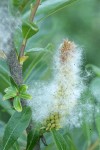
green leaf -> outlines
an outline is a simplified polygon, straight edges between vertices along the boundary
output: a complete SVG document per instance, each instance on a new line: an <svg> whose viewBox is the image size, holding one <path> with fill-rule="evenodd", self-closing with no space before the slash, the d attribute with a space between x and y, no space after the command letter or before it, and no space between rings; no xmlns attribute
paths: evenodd
<svg viewBox="0 0 100 150"><path fill-rule="evenodd" d="M15 6L19 6L20 5L20 1L22 0L12 0L13 5Z"/></svg>
<svg viewBox="0 0 100 150"><path fill-rule="evenodd" d="M6 100L12 98L16 96L18 91L16 87L9 87L5 89L4 92L7 93L3 96L3 100Z"/></svg>
<svg viewBox="0 0 100 150"><path fill-rule="evenodd" d="M54 48L52 44L48 44L47 47L41 49L39 48L30 50L30 51L25 54L29 56L28 61L27 59L23 66L23 70L24 82L31 82L33 80L44 79L45 81L48 77L50 80L51 75L52 71L51 73L52 59L54 57L52 57L54 53Z"/></svg>
<svg viewBox="0 0 100 150"><path fill-rule="evenodd" d="M39 21L43 20L57 12L63 9L68 5L78 0L63 0L49 1L50 0L46 1L46 0L42 2L37 11L36 16L38 21ZM23 18L25 19L29 17L30 13L30 9L27 10L29 11L25 14L24 14Z"/></svg>
<svg viewBox="0 0 100 150"><path fill-rule="evenodd" d="M22 32L24 39L28 39L34 35L39 31L38 27L35 23L27 22L23 22L22 27Z"/></svg>
<svg viewBox="0 0 100 150"><path fill-rule="evenodd" d="M3 136L5 124L3 121L0 121L0 140Z"/></svg>
<svg viewBox="0 0 100 150"><path fill-rule="evenodd" d="M88 147L91 143L91 137L93 132L93 128L91 124L92 123L90 123L86 121L85 122L85 118L84 121L82 125L82 129L85 137L87 141Z"/></svg>
<svg viewBox="0 0 100 150"><path fill-rule="evenodd" d="M11 86L7 88L3 91L6 93L11 93L9 92L15 93L19 92L18 91L16 87Z"/></svg>
<svg viewBox="0 0 100 150"><path fill-rule="evenodd" d="M64 137L67 141L69 147L68 150L77 150L75 145L69 133L66 133L64 136Z"/></svg>
<svg viewBox="0 0 100 150"><path fill-rule="evenodd" d="M25 108L27 107L25 107L22 112L18 113L20 112L15 112L13 116L12 116L8 122L6 127L5 130L3 140L3 150L9 150L12 146L17 140L21 135L25 129L26 129L31 119L31 111L29 107Z"/></svg>
<svg viewBox="0 0 100 150"><path fill-rule="evenodd" d="M20 49L20 47L23 41L22 28L23 27L18 27L20 28L17 28L14 34L14 43L16 50L18 56ZM18 39L18 37L19 37L19 38Z"/></svg>
<svg viewBox="0 0 100 150"><path fill-rule="evenodd" d="M34 1L36 0L10 0L9 3L9 9L11 13L11 14L15 16L16 14L17 16L19 12L22 13L23 13L23 12L26 8L30 9L30 4Z"/></svg>
<svg viewBox="0 0 100 150"><path fill-rule="evenodd" d="M0 150L2 150L2 140L4 132L5 124L3 121L0 121Z"/></svg>
<svg viewBox="0 0 100 150"><path fill-rule="evenodd" d="M9 85L10 87L10 82L9 78L10 74L7 64L5 60L1 60L0 58L0 85L3 85L1 86L0 87L0 91L3 95L4 93L4 89L8 87Z"/></svg>
<svg viewBox="0 0 100 150"><path fill-rule="evenodd" d="M98 113L99 114L96 114L95 121L96 127L100 138L100 113ZM100 106L99 107L100 109Z"/></svg>
<svg viewBox="0 0 100 150"><path fill-rule="evenodd" d="M43 18L42 16L40 20L42 20L50 16L51 15L52 15L57 12L61 10L67 6L68 5L76 1L77 0L58 0L54 1L46 1L42 2L42 6L41 4L37 12L37 15L41 15L42 14Z"/></svg>
<svg viewBox="0 0 100 150"><path fill-rule="evenodd" d="M28 100L28 99L32 99L32 96L30 94L24 93L20 93L19 96L20 98Z"/></svg>
<svg viewBox="0 0 100 150"><path fill-rule="evenodd" d="M18 6L20 5L19 0L9 0L9 8L10 12L12 15L16 15L18 12Z"/></svg>
<svg viewBox="0 0 100 150"><path fill-rule="evenodd" d="M16 111L17 110L19 112L23 111L22 110L22 106L20 100L21 99L17 96L14 98L13 105Z"/></svg>
<svg viewBox="0 0 100 150"><path fill-rule="evenodd" d="M33 150L33 149L35 146L39 139L40 133L40 126L39 125L35 125L35 127L31 130L33 131L30 131L29 135L28 133L27 142L27 146L26 150Z"/></svg>
<svg viewBox="0 0 100 150"><path fill-rule="evenodd" d="M12 77L10 76L11 87L12 86L16 88L18 88L18 86Z"/></svg>
<svg viewBox="0 0 100 150"><path fill-rule="evenodd" d="M4 111L8 112L11 116L14 112L14 111L10 102L8 101L3 101L2 99L2 95L0 93L0 106L4 108Z"/></svg>
<svg viewBox="0 0 100 150"><path fill-rule="evenodd" d="M27 91L28 87L28 86L24 84L20 86L19 91L21 93L25 93Z"/></svg>
<svg viewBox="0 0 100 150"><path fill-rule="evenodd" d="M12 146L10 150L20 150L18 142L15 142L13 146Z"/></svg>
<svg viewBox="0 0 100 150"><path fill-rule="evenodd" d="M55 143L58 150L68 150L68 146L66 141L62 135L57 131L56 130L52 130L51 132Z"/></svg>
<svg viewBox="0 0 100 150"><path fill-rule="evenodd" d="M18 139L18 142L20 146L20 150L26 150L27 140L27 135L26 131L24 132L23 133Z"/></svg>
<svg viewBox="0 0 100 150"><path fill-rule="evenodd" d="M6 93L3 97L3 100L7 100L16 96L18 94L15 92L8 92L10 93Z"/></svg>
<svg viewBox="0 0 100 150"><path fill-rule="evenodd" d="M99 77L95 77L97 78L94 78L90 84L90 88L91 92L95 98L97 102L100 102L100 78Z"/></svg>
<svg viewBox="0 0 100 150"><path fill-rule="evenodd" d="M86 69L89 70L91 69L96 75L100 77L100 68L94 65L90 64L88 64L87 66L86 64Z"/></svg>

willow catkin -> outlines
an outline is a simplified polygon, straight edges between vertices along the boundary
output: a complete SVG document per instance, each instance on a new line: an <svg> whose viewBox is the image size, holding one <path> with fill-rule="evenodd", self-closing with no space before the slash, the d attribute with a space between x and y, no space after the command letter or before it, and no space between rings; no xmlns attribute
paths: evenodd
<svg viewBox="0 0 100 150"><path fill-rule="evenodd" d="M40 82L34 83L33 87L30 89L30 93L33 97L33 100L29 101L28 104L32 109L33 113L33 120L36 122L40 122L43 124L43 128L48 131L49 130L52 128L54 128L58 129L61 127L65 126L67 122L67 118L73 110L78 101L80 97L84 87L83 82L83 80L80 74L81 74L82 54L82 50L74 43L70 41L66 40L64 40L64 41L60 46L57 52L58 53L55 53L53 66L54 74L54 78L51 82L47 83L44 83Z"/></svg>

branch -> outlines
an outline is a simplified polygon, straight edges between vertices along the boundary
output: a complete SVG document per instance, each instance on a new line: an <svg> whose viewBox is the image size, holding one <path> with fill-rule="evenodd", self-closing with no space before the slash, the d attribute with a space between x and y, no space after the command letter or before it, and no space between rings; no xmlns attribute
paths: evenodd
<svg viewBox="0 0 100 150"><path fill-rule="evenodd" d="M35 5L32 4L31 13L29 19L30 22L33 22L36 12L40 4L40 0L37 0ZM19 58L20 60L20 56L21 58L24 54L25 46L26 48L27 39L24 39L21 46L20 51Z"/></svg>
<svg viewBox="0 0 100 150"><path fill-rule="evenodd" d="M26 46L27 40L28 39L24 39L21 46L20 50L19 59L24 55L24 51Z"/></svg>
<svg viewBox="0 0 100 150"><path fill-rule="evenodd" d="M37 10L40 4L40 0L37 0L35 5L32 6L31 11L30 18L28 19L32 22L33 21Z"/></svg>

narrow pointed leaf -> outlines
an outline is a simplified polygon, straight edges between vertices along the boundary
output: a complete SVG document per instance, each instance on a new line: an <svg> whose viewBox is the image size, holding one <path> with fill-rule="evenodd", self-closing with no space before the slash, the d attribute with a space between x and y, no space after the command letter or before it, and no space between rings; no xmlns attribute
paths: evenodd
<svg viewBox="0 0 100 150"><path fill-rule="evenodd" d="M33 149L38 141L39 140L40 132L40 128L38 124L37 127L36 125L34 129L33 127L33 130L28 134L27 141L27 146L26 150L33 150Z"/></svg>
<svg viewBox="0 0 100 150"><path fill-rule="evenodd" d="M42 3L39 8L37 12L37 15L41 15L42 16L41 19L44 19L55 13L64 8L68 5L78 0L58 0L52 1L48 0L43 2Z"/></svg>
<svg viewBox="0 0 100 150"><path fill-rule="evenodd" d="M27 107L25 107L22 112L18 113L20 112L15 112L13 116L12 116L8 122L6 127L5 130L3 140L3 149L1 150L9 150L12 146L17 140L21 135L23 132L27 127L31 119L31 111L29 107L25 108Z"/></svg>
<svg viewBox="0 0 100 150"><path fill-rule="evenodd" d="M69 148L68 150L77 150L75 145L72 139L70 134L68 133L67 133L63 136L66 141L67 141Z"/></svg>
<svg viewBox="0 0 100 150"><path fill-rule="evenodd" d="M29 9L32 2L36 0L9 0L9 3L10 13L15 16L16 14L17 16L19 12L22 13L23 13L24 9L25 11L27 7Z"/></svg>
<svg viewBox="0 0 100 150"><path fill-rule="evenodd" d="M32 81L32 80L36 80L41 79L47 80L48 77L48 80L50 76L51 78L51 70L52 58L54 57L52 57L54 53L54 48L52 44L48 44L47 47L43 48L44 49L36 48L38 49L33 49L25 54L29 56L29 59L25 61L24 65L23 66L23 72L24 82L28 83Z"/></svg>
<svg viewBox="0 0 100 150"><path fill-rule="evenodd" d="M37 25L35 23L27 22L23 22L22 26L22 30L23 36L25 39L28 39L38 32L38 30L39 30Z"/></svg>
<svg viewBox="0 0 100 150"><path fill-rule="evenodd" d="M95 120L96 128L98 132L99 138L100 136L100 114L98 114L100 113L96 114ZM100 106L99 105L99 107L100 107Z"/></svg>
<svg viewBox="0 0 100 150"><path fill-rule="evenodd" d="M10 76L11 87L12 86L16 88L18 88L18 86L14 80L12 76Z"/></svg>
<svg viewBox="0 0 100 150"><path fill-rule="evenodd" d="M51 132L56 146L58 150L68 150L68 146L66 141L62 135L57 131L56 130L52 130Z"/></svg>
<svg viewBox="0 0 100 150"><path fill-rule="evenodd" d="M7 65L6 60L1 60L0 58L0 85L3 85L1 86L0 87L0 91L3 95L4 93L4 89L10 86L9 77L10 74L9 69Z"/></svg>
<svg viewBox="0 0 100 150"><path fill-rule="evenodd" d="M3 101L2 99L2 95L0 93L0 105L4 111L5 111L9 114L12 115L14 113L14 109L12 107L11 103L8 101Z"/></svg>

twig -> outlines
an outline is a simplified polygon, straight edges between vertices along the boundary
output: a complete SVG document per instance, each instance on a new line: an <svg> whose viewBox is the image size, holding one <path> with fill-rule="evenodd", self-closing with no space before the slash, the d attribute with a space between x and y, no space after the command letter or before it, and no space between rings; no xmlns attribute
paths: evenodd
<svg viewBox="0 0 100 150"><path fill-rule="evenodd" d="M20 58L24 55L25 46L26 48L27 39L24 39L21 46L20 51L19 59Z"/></svg>
<svg viewBox="0 0 100 150"><path fill-rule="evenodd" d="M40 5L40 0L37 0L35 6L34 4L31 8L31 12L29 20L30 21L32 22L33 21L37 10L39 5Z"/></svg>
<svg viewBox="0 0 100 150"><path fill-rule="evenodd" d="M37 0L35 5L32 5L31 9L31 13L29 19L30 22L33 22L35 15L40 3L40 0ZM19 58L20 60L20 56L21 58L24 54L25 46L26 48L27 39L25 38L22 43L20 50Z"/></svg>
<svg viewBox="0 0 100 150"><path fill-rule="evenodd" d="M35 5L32 5L31 9L31 13L29 19L30 22L33 22L35 15L40 3L40 0L37 0ZM26 48L27 39L25 38L22 43L20 51L19 58L21 58L24 54L25 46ZM36 145L34 149L32 150L40 150L40 140L39 140ZM28 134L30 132L28 131L32 129L31 123L32 125L32 119L27 129L26 130Z"/></svg>

